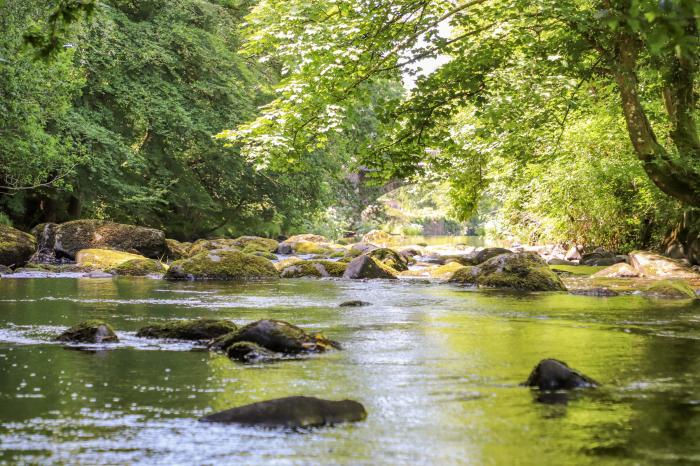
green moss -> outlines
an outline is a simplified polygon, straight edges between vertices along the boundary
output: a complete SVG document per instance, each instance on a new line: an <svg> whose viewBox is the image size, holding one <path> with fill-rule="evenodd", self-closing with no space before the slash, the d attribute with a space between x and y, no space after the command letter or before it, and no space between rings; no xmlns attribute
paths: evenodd
<svg viewBox="0 0 700 466"><path fill-rule="evenodd" d="M536 253L519 253L517 254L504 254L494 257L467 271L462 269L456 271L451 281L467 284L475 284L481 287L512 289L526 291L565 291L566 288L559 277L552 271Z"/></svg>
<svg viewBox="0 0 700 466"><path fill-rule="evenodd" d="M334 252L331 248L317 243L305 241L301 241L294 244L293 249L296 254L310 255L313 254L317 255L326 256Z"/></svg>
<svg viewBox="0 0 700 466"><path fill-rule="evenodd" d="M476 285L476 276L472 273L475 267L471 266L463 266L458 269L454 271L449 281L453 283L456 283L468 285Z"/></svg>
<svg viewBox="0 0 700 466"><path fill-rule="evenodd" d="M279 261L274 264L275 268L280 272L284 269L288 267L297 263L304 262L304 260L300 258L296 257L291 257Z"/></svg>
<svg viewBox="0 0 700 466"><path fill-rule="evenodd" d="M696 299L697 295L694 289L686 281L679 279L670 279L668 280L663 280L655 281L644 288L646 293L663 297L674 298L683 298Z"/></svg>
<svg viewBox="0 0 700 466"><path fill-rule="evenodd" d="M367 253L367 255L396 271L403 271L408 270L407 260L393 249L387 248L378 248Z"/></svg>
<svg viewBox="0 0 700 466"><path fill-rule="evenodd" d="M305 261L297 261L282 269L281 277L286 278L315 277L323 277L328 276L337 277L341 277L345 271L347 264L330 261L320 260L309 260Z"/></svg>
<svg viewBox="0 0 700 466"><path fill-rule="evenodd" d="M109 273L125 276L143 276L151 274L162 274L166 272L166 267L161 262L156 260L143 258L144 259L133 259L123 263L113 268L106 270Z"/></svg>
<svg viewBox="0 0 700 466"><path fill-rule="evenodd" d="M197 319L186 321L170 322L162 324L157 324L141 328L136 334L138 337L191 340L209 340L237 331L237 326L233 323L227 320L207 319Z"/></svg>
<svg viewBox="0 0 700 466"><path fill-rule="evenodd" d="M193 244L186 242L180 242L176 240L170 239L165 239L166 247L166 255L169 260L177 260L185 258L189 256L189 251Z"/></svg>
<svg viewBox="0 0 700 466"><path fill-rule="evenodd" d="M195 241L189 249L188 254L188 258L204 252L216 250L232 250L236 251L240 249L236 240L224 238L222 239L202 239Z"/></svg>
<svg viewBox="0 0 700 466"><path fill-rule="evenodd" d="M335 251L328 256L330 258L342 258L346 256L346 251Z"/></svg>
<svg viewBox="0 0 700 466"><path fill-rule="evenodd" d="M31 235L5 225L0 225L0 265L13 266L20 266L24 264L29 260L36 250L36 239Z"/></svg>
<svg viewBox="0 0 700 466"><path fill-rule="evenodd" d="M277 278L279 275L273 264L268 259L235 251L212 251L200 253L188 259L176 261L172 264L165 275L165 279L207 279L230 280L250 280L268 278Z"/></svg>
<svg viewBox="0 0 700 466"><path fill-rule="evenodd" d="M552 265L548 267L556 273L562 273L574 275L589 276L607 268L607 266L596 266L574 265Z"/></svg>
<svg viewBox="0 0 700 466"><path fill-rule="evenodd" d="M100 320L93 319L81 322L69 328L56 338L58 341L71 342L95 343L114 342L118 342L119 340L111 326L105 322Z"/></svg>
<svg viewBox="0 0 700 466"><path fill-rule="evenodd" d="M243 252L250 253L256 251L262 251L271 253L275 251L279 244L276 240L272 239L253 236L242 236L235 239L234 242L238 247L241 247Z"/></svg>
<svg viewBox="0 0 700 466"><path fill-rule="evenodd" d="M76 262L78 266L87 268L107 270L115 268L126 262L137 260L149 260L142 256L125 252L105 249L85 249L76 252Z"/></svg>

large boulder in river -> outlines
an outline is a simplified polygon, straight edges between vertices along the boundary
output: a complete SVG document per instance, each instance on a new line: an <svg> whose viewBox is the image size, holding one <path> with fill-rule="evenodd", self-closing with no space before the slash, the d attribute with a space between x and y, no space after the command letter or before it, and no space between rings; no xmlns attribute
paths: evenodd
<svg viewBox="0 0 700 466"><path fill-rule="evenodd" d="M24 265L29 260L36 250L36 240L33 236L29 234L5 225L0 224L0 265L7 266L14 266L16 267Z"/></svg>
<svg viewBox="0 0 700 466"><path fill-rule="evenodd" d="M270 260L257 256L229 250L216 250L202 252L190 258L172 262L164 278L174 280L180 279L199 280L211 279L216 280L236 280L240 281L272 278L276 278L280 275Z"/></svg>
<svg viewBox="0 0 700 466"><path fill-rule="evenodd" d="M481 287L510 289L526 291L565 291L566 289L560 278L552 271L538 254L530 252L503 254L490 259L478 266L466 267L455 272L449 282L474 285Z"/></svg>
<svg viewBox="0 0 700 466"><path fill-rule="evenodd" d="M538 363L529 376L527 380L523 385L530 387L535 387L544 390L565 390L588 387L594 387L598 385L594 380L569 367L566 363L555 359L544 359Z"/></svg>
<svg viewBox="0 0 700 466"><path fill-rule="evenodd" d="M155 229L116 223L100 220L77 220L59 224L43 224L35 228L40 256L49 257L75 259L76 252L86 249L109 249L130 252L152 258L159 258L165 255L167 250L163 231Z"/></svg>
<svg viewBox="0 0 700 466"><path fill-rule="evenodd" d="M354 422L364 420L367 416L365 408L358 402L350 400L334 401L302 396L288 397L255 403L230 409L203 417L200 421L238 424L248 426L256 426L272 428L302 428L336 424L347 422Z"/></svg>
<svg viewBox="0 0 700 466"><path fill-rule="evenodd" d="M591 277L598 278L634 278L640 276L639 272L633 267L629 264L625 263L617 263L595 273Z"/></svg>
<svg viewBox="0 0 700 466"><path fill-rule="evenodd" d="M366 255L399 272L408 270L408 259L392 249L388 248L377 248L366 253Z"/></svg>
<svg viewBox="0 0 700 466"><path fill-rule="evenodd" d="M682 261L669 258L647 251L632 251L629 255L630 264L637 270L642 277L653 278L699 279L700 275L682 262Z"/></svg>
<svg viewBox="0 0 700 466"><path fill-rule="evenodd" d="M104 271L110 274L122 276L134 276L161 275L165 273L167 269L164 264L157 260L146 258L138 258L129 260L118 265L107 269Z"/></svg>
<svg viewBox="0 0 700 466"><path fill-rule="evenodd" d="M342 278L355 279L397 279L396 271L374 259L366 255L362 255L349 262Z"/></svg>
<svg viewBox="0 0 700 466"><path fill-rule="evenodd" d="M270 351L285 354L294 354L316 352L323 352L333 348L339 349L340 345L336 342L327 339L321 335L310 335L300 328L286 322L272 319L257 321L247 325L234 332L219 337L210 344L210 349L214 350L225 351L234 344L240 342L247 342L254 343Z"/></svg>
<svg viewBox="0 0 700 466"><path fill-rule="evenodd" d="M211 340L237 330L237 326L232 321L221 319L211 319L204 318L192 320L169 322L161 324L155 324L139 329L136 335L138 337L189 340Z"/></svg>
<svg viewBox="0 0 700 466"><path fill-rule="evenodd" d="M109 343L118 342L119 340L114 331L110 325L100 320L86 320L67 329L58 336L56 340L64 342L89 343Z"/></svg>

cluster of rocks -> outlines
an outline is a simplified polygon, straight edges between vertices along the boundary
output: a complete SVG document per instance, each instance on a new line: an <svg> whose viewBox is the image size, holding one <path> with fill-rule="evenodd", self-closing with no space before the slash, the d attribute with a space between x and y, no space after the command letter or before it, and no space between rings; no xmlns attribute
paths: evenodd
<svg viewBox="0 0 700 466"><path fill-rule="evenodd" d="M419 245L392 248L395 238L383 231L373 231L360 238L335 242L319 235L305 234L289 237L280 242L274 239L249 236L236 238L202 239L190 243L167 239L161 230L98 220L78 220L59 224L43 224L34 228L31 235L6 226L0 226L0 275L20 271L81 272L93 277L108 277L112 275L141 276L161 276L168 280L232 280L241 281L286 278L399 279L420 279L439 280L472 287L509 289L525 291L561 291L598 296L611 296L623 292L637 292L655 296L695 298L695 290L700 284L700 275L681 261L642 251L619 255L598 248L590 251L578 245L568 249L558 246L515 246L510 249L491 247L478 249L466 247L441 254ZM619 279L627 279L625 283L612 282Z"/></svg>

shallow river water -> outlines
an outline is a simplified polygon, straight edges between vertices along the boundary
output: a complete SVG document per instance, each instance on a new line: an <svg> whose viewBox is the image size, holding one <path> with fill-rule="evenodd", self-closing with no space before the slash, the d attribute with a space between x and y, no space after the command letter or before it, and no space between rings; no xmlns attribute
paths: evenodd
<svg viewBox="0 0 700 466"><path fill-rule="evenodd" d="M146 279L0 279L0 464L412 464L666 464L700 462L700 306L688 302L651 300L636 296L600 298L559 294L516 294L476 291L438 284L303 280L248 284L214 283L175 283ZM135 338L134 331L147 323L195 317L226 317L240 324L263 318L283 319L342 342L345 350L302 359L245 366L186 344ZM370 416L362 423L290 432L197 423L202 415L254 401L299 394L335 399L353 398L364 404ZM544 357L557 357L602 383L602 388L545 398L520 385L534 365ZM64 328L86 318L101 318L113 324L122 342L111 347L65 347L50 340ZM358 298L375 304L364 308L338 308L338 302Z"/></svg>

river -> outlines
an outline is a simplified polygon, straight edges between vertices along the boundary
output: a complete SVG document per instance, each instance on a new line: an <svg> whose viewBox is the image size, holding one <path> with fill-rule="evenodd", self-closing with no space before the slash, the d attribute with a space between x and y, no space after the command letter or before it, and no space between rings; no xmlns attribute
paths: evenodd
<svg viewBox="0 0 700 466"><path fill-rule="evenodd" d="M5 464L348 464L427 465L450 464L656 464L700 461L700 306L686 301L652 300L637 296L601 298L552 293L523 294L477 291L440 284L297 279L254 284L171 282L148 279L4 279L0 279L0 463ZM148 323L197 317L225 317L241 324L263 318L283 319L342 342L344 350L311 357L263 364L243 365L188 344L135 338L135 330ZM204 414L264 399L301 394L333 399L353 398L363 403L369 414L365 422L293 432L197 423ZM520 385L537 362L547 356L563 360L601 383L601 387L548 398ZM63 328L88 318L101 318L112 324L123 342L112 346L63 346L51 341ZM375 304L361 308L338 308L338 302L358 298Z"/></svg>

